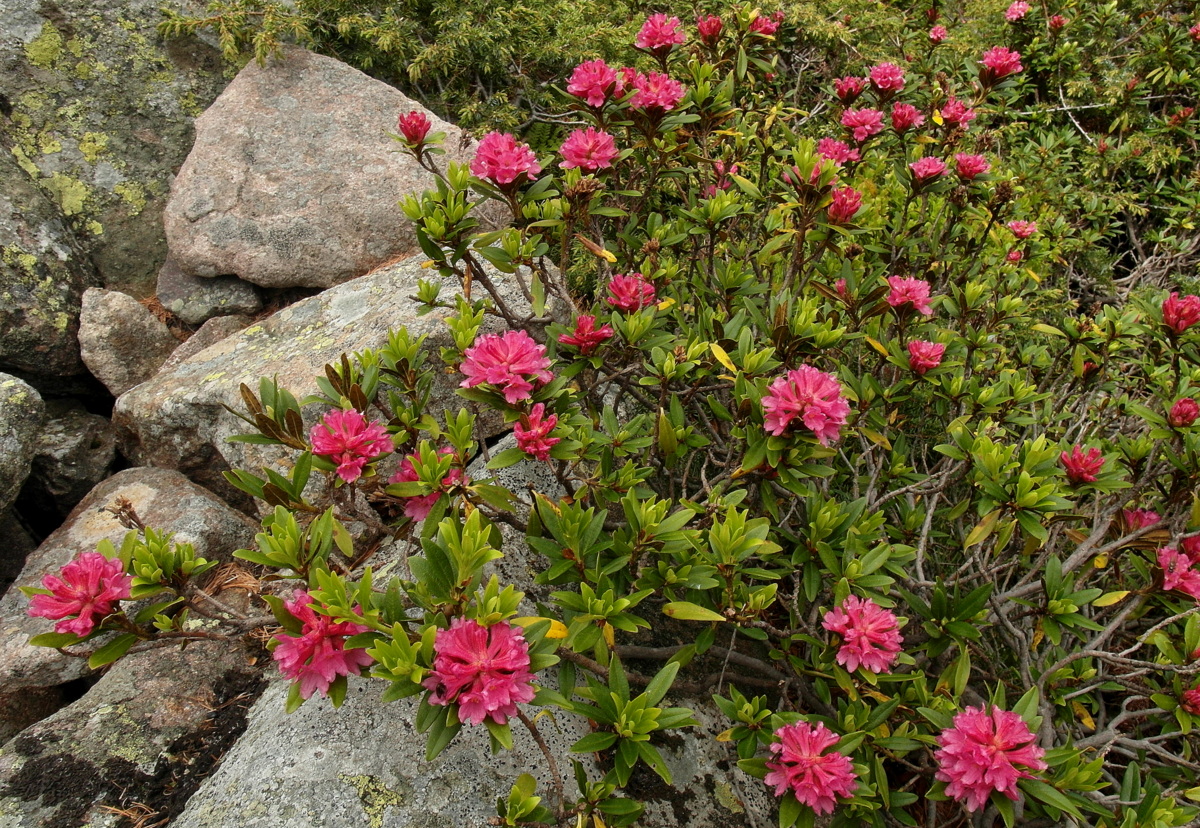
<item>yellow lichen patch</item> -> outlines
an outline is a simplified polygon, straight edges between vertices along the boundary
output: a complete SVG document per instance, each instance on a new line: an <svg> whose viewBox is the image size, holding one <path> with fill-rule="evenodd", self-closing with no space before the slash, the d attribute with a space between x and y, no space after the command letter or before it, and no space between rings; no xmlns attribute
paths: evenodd
<svg viewBox="0 0 1200 828"><path fill-rule="evenodd" d="M84 182L61 173L56 173L48 179L44 179L40 182L44 188L58 204L66 216L78 215L83 212L90 195L90 189Z"/></svg>
<svg viewBox="0 0 1200 828"><path fill-rule="evenodd" d="M103 225L98 221L93 219L86 222L85 226L88 233L94 236L99 236L103 234L104 230Z"/></svg>
<svg viewBox="0 0 1200 828"><path fill-rule="evenodd" d="M95 163L102 154L106 152L109 139L106 134L95 132L88 132L83 135L79 142L79 148L85 159L88 163Z"/></svg>
<svg viewBox="0 0 1200 828"><path fill-rule="evenodd" d="M122 182L114 186L114 191L130 208L130 215L137 215L145 208L147 201L147 195L145 187L137 182Z"/></svg>
<svg viewBox="0 0 1200 828"><path fill-rule="evenodd" d="M374 776L339 774L337 779L352 786L357 792L367 817L367 823L370 828L381 828L386 810L390 806L401 806L405 802L402 795L386 787L380 779Z"/></svg>
<svg viewBox="0 0 1200 828"><path fill-rule="evenodd" d="M51 135L43 134L38 137L39 148L42 155L46 155L58 153L62 151L62 146L60 141Z"/></svg>
<svg viewBox="0 0 1200 828"><path fill-rule="evenodd" d="M51 69L62 55L64 48L63 38L55 26L51 22L46 22L38 36L25 45L26 56L33 65L45 69Z"/></svg>

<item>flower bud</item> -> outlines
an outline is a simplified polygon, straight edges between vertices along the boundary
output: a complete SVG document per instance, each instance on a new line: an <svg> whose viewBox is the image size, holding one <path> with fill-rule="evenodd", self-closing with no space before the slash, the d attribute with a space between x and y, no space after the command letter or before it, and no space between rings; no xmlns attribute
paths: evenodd
<svg viewBox="0 0 1200 828"><path fill-rule="evenodd" d="M1186 428L1192 426L1200 415L1200 405L1192 398L1181 398L1174 403L1169 412L1168 419L1171 426L1175 428Z"/></svg>

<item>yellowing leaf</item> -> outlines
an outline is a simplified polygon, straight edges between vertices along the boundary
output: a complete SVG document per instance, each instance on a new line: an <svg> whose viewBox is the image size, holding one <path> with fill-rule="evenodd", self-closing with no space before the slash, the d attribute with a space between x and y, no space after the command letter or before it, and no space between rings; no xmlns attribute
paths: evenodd
<svg viewBox="0 0 1200 828"><path fill-rule="evenodd" d="M943 125L944 121L940 111L941 110L935 109L932 115L932 119L933 123L939 126Z"/></svg>
<svg viewBox="0 0 1200 828"><path fill-rule="evenodd" d="M1092 717L1086 708L1079 701L1072 701L1071 706L1076 715L1077 720L1081 722L1088 730L1095 731L1095 723Z"/></svg>
<svg viewBox="0 0 1200 828"><path fill-rule="evenodd" d="M1039 332L1058 337L1065 337L1065 334L1059 329L1044 323L1037 323L1032 325L1032 329Z"/></svg>
<svg viewBox="0 0 1200 828"><path fill-rule="evenodd" d="M512 619L512 623L523 628L527 627L542 621L550 621L550 626L545 638L558 639L564 639L567 635L567 627L561 622L551 618L535 616L521 617Z"/></svg>
<svg viewBox="0 0 1200 828"><path fill-rule="evenodd" d="M609 648L615 647L615 637L614 628L606 622L601 622L602 626L601 627L605 642Z"/></svg>
<svg viewBox="0 0 1200 828"><path fill-rule="evenodd" d="M720 345L714 342L710 344L710 349L713 355L721 365L731 371L736 372L737 368L733 363L728 354Z"/></svg>
<svg viewBox="0 0 1200 828"><path fill-rule="evenodd" d="M1041 621L1039 621L1036 627L1030 648L1036 650L1037 647L1044 638L1044 630Z"/></svg>
<svg viewBox="0 0 1200 828"><path fill-rule="evenodd" d="M1030 278L1036 283L1040 284L1040 277L1036 272L1029 268L1027 268L1026 271Z"/></svg>
<svg viewBox="0 0 1200 828"><path fill-rule="evenodd" d="M865 339L872 348L885 357L890 355L889 351L883 344L868 335Z"/></svg>
<svg viewBox="0 0 1200 828"><path fill-rule="evenodd" d="M716 738L716 742L728 742L732 741L733 735L733 729L731 728L719 734Z"/></svg>
<svg viewBox="0 0 1200 828"><path fill-rule="evenodd" d="M427 260L422 262L420 266L423 269L427 269L432 268L436 263L432 260Z"/></svg>
<svg viewBox="0 0 1200 828"><path fill-rule="evenodd" d="M1093 606L1100 607L1105 607L1113 605L1121 601L1131 593L1128 589L1122 591L1110 592L1102 595L1093 602Z"/></svg>
<svg viewBox="0 0 1200 828"><path fill-rule="evenodd" d="M672 307L673 307L675 303L675 299L670 297L657 304L657 310L667 310Z"/></svg>
<svg viewBox="0 0 1200 828"><path fill-rule="evenodd" d="M982 542L992 533L1001 514L1002 509L995 509L984 517L971 531L964 542L964 549L969 548Z"/></svg>
<svg viewBox="0 0 1200 828"><path fill-rule="evenodd" d="M1098 555L1093 560L1093 567L1099 569L1106 568L1109 562L1109 555Z"/></svg>
<svg viewBox="0 0 1200 828"><path fill-rule="evenodd" d="M886 436L867 428L860 427L859 432L874 443L889 451L893 448Z"/></svg>

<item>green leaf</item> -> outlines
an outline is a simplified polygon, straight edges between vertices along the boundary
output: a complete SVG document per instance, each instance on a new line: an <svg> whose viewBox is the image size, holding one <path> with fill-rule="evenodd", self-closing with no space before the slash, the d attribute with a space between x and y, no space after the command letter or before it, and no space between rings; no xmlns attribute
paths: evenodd
<svg viewBox="0 0 1200 828"><path fill-rule="evenodd" d="M114 662L124 656L134 643L138 642L138 637L131 633L123 633L94 652L88 659L88 665L93 670Z"/></svg>
<svg viewBox="0 0 1200 828"><path fill-rule="evenodd" d="M608 749L614 744L617 738L616 733L606 732L594 732L585 736L579 740L571 747L571 751L575 753L592 753Z"/></svg>
<svg viewBox="0 0 1200 828"><path fill-rule="evenodd" d="M679 620L714 622L722 622L726 620L724 616L714 611L686 601L668 602L663 608L664 614Z"/></svg>
<svg viewBox="0 0 1200 828"><path fill-rule="evenodd" d="M34 646L54 648L56 649L72 645L80 641L80 637L71 633L44 633L33 637L29 640L29 644Z"/></svg>
<svg viewBox="0 0 1200 828"><path fill-rule="evenodd" d="M680 666L679 662L669 662L655 676L650 682L644 694L648 705L652 707L657 705L662 699L670 688L678 672Z"/></svg>
<svg viewBox="0 0 1200 828"><path fill-rule="evenodd" d="M1021 779L1018 784L1028 795L1037 800L1067 813L1080 820L1083 818L1075 803L1059 790L1045 782L1034 779Z"/></svg>

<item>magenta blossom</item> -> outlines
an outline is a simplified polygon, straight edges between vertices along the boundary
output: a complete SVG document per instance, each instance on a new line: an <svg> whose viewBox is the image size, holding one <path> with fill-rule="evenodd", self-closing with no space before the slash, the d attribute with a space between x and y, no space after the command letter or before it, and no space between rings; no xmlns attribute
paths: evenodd
<svg viewBox="0 0 1200 828"><path fill-rule="evenodd" d="M1175 428L1187 428L1194 424L1200 415L1200 406L1192 397L1178 399L1172 406L1168 414L1168 423Z"/></svg>
<svg viewBox="0 0 1200 828"><path fill-rule="evenodd" d="M502 725L518 713L517 704L531 701L535 697L528 646L521 629L503 621L485 627L474 619L456 618L448 629L439 630L436 635L432 673L421 684L432 692L429 698L430 704L441 705L457 704L460 720L481 725L486 720Z"/></svg>
<svg viewBox="0 0 1200 828"><path fill-rule="evenodd" d="M905 87L905 78L903 70L894 63L886 62L874 66L869 73L869 81L874 91L882 96L889 97Z"/></svg>
<svg viewBox="0 0 1200 828"><path fill-rule="evenodd" d="M663 73L651 72L647 74L634 73L628 83L636 90L628 102L631 108L645 111L653 115L660 115L675 108L685 96L686 91L683 85Z"/></svg>
<svg viewBox="0 0 1200 828"><path fill-rule="evenodd" d="M316 690L326 696L333 681L339 677L359 674L362 667L372 663L373 659L363 648L346 649L345 642L348 637L368 631L368 626L348 621L338 621L328 616L315 612L311 605L315 602L305 590L296 589L292 600L283 602L287 611L302 623L301 634L279 633L272 657L279 663L280 671L289 680L300 682L300 696L308 700Z"/></svg>
<svg viewBox="0 0 1200 828"><path fill-rule="evenodd" d="M644 23L635 40L635 45L658 56L666 55L676 46L681 45L685 39L679 18L675 17L668 18L665 14L653 14Z"/></svg>
<svg viewBox="0 0 1200 828"><path fill-rule="evenodd" d="M909 368L919 375L924 375L927 371L939 367L945 351L945 344L917 340L909 342L907 346L909 353Z"/></svg>
<svg viewBox="0 0 1200 828"><path fill-rule="evenodd" d="M862 159L858 149L851 148L846 142L827 137L819 140L816 146L816 151L818 155L839 165L849 162L856 162Z"/></svg>
<svg viewBox="0 0 1200 828"><path fill-rule="evenodd" d="M784 17L783 11L776 11L771 16L758 15L750 22L749 31L751 33L769 36L774 35L777 31Z"/></svg>
<svg viewBox="0 0 1200 828"><path fill-rule="evenodd" d="M1123 523L1126 531L1131 532L1147 527L1152 526L1161 520L1160 516L1156 511L1145 509L1124 509L1121 514Z"/></svg>
<svg viewBox="0 0 1200 828"><path fill-rule="evenodd" d="M697 28L697 32L702 43L708 47L713 47L718 42L723 31L723 22L720 16L714 14L710 14L706 16L699 16L696 22Z"/></svg>
<svg viewBox="0 0 1200 828"><path fill-rule="evenodd" d="M1076 485L1095 482L1105 463L1105 459L1099 449L1091 448L1085 453L1079 445L1073 445L1070 453L1063 451L1060 455L1060 462L1066 473L1069 482Z"/></svg>
<svg viewBox="0 0 1200 828"><path fill-rule="evenodd" d="M518 142L510 133L490 132L480 141L470 168L472 174L480 178L486 179L503 188L529 180L542 171L532 150L526 144Z"/></svg>
<svg viewBox="0 0 1200 828"><path fill-rule="evenodd" d="M852 76L847 76L835 80L834 85L835 93L839 100L842 104L848 106L854 102L861 94L865 90L867 82L864 78Z"/></svg>
<svg viewBox="0 0 1200 828"><path fill-rule="evenodd" d="M1016 22L1024 18L1031 8L1029 4L1023 0L1015 0L1009 7L1005 13L1005 19L1009 22Z"/></svg>
<svg viewBox="0 0 1200 828"><path fill-rule="evenodd" d="M581 355L588 356L602 343L613 336L614 332L611 326L605 323L598 330L595 325L597 317L590 315L581 315L577 318L575 331L571 334L563 334L558 337L558 341L562 344L578 348Z"/></svg>
<svg viewBox="0 0 1200 828"><path fill-rule="evenodd" d="M601 108L607 100L621 97L624 93L624 83L622 77L602 60L584 61L576 67L568 83L567 90L570 94L583 100L592 108Z"/></svg>
<svg viewBox="0 0 1200 828"><path fill-rule="evenodd" d="M553 414L545 417L545 405L538 402L528 414L523 414L514 428L514 433L518 447L527 454L541 461L549 461L550 451L562 439L550 436L558 421L557 415Z"/></svg>
<svg viewBox="0 0 1200 828"><path fill-rule="evenodd" d="M1029 771L1044 771L1048 766L1043 760L1044 750L1035 743L1034 735L1018 714L995 707L989 711L982 707L969 707L954 717L953 726L943 731L938 739L940 747L934 754L939 767L935 778L948 783L945 793L966 805L969 811L977 811L984 807L993 791L997 791L1014 801L1018 798L1017 781L1022 778L1033 778Z"/></svg>
<svg viewBox="0 0 1200 828"><path fill-rule="evenodd" d="M1036 234L1038 227L1036 222L1032 222L1020 220L1015 220L1009 222L1006 226L1013 234L1018 239L1025 240Z"/></svg>
<svg viewBox="0 0 1200 828"><path fill-rule="evenodd" d="M940 110L941 117L945 124L952 127L961 127L965 130L969 125L970 121L974 120L976 116L975 110L970 108L953 96L950 96Z"/></svg>
<svg viewBox="0 0 1200 828"><path fill-rule="evenodd" d="M420 109L399 115L397 128L409 146L418 146L424 144L425 140L432 125L430 120Z"/></svg>
<svg viewBox="0 0 1200 828"><path fill-rule="evenodd" d="M1020 62L1021 55L1017 52L1001 46L996 46L984 53L980 62L981 66L980 77L985 86L991 86L1007 77L1021 72L1024 68Z"/></svg>
<svg viewBox="0 0 1200 828"><path fill-rule="evenodd" d="M656 289L640 272L635 274L613 276L608 285L609 296L605 299L610 306L626 312L634 312L653 305L656 300Z"/></svg>
<svg viewBox="0 0 1200 828"><path fill-rule="evenodd" d="M578 168L593 173L599 169L611 167L613 161L618 155L613 136L606 132L597 130L590 126L585 130L576 130L571 133L561 146L562 161L559 165L564 169Z"/></svg>
<svg viewBox="0 0 1200 828"><path fill-rule="evenodd" d="M892 307L902 309L911 307L923 315L928 316L932 315L932 309L930 303L930 287L928 282L920 279L895 276L889 276L887 281L891 289L886 299L887 303Z"/></svg>
<svg viewBox="0 0 1200 828"><path fill-rule="evenodd" d="M84 552L62 567L58 575L46 574L42 580L42 587L52 594L34 594L27 613L31 616L56 620L55 632L84 637L92 633L100 622L115 610L119 601L130 598L133 577L125 574L122 560L107 558L99 552Z"/></svg>
<svg viewBox="0 0 1200 828"><path fill-rule="evenodd" d="M1194 716L1200 716L1200 685L1197 686L1183 692L1180 699L1180 706L1188 713Z"/></svg>
<svg viewBox="0 0 1200 828"><path fill-rule="evenodd" d="M1068 22L1064 16L1059 14L1054 14L1048 20L1048 27L1052 33L1057 33L1061 31L1065 28Z"/></svg>
<svg viewBox="0 0 1200 828"><path fill-rule="evenodd" d="M460 370L466 377L460 387L468 388L487 383L500 391L510 405L529 398L536 384L540 385L551 381L550 361L545 355L545 346L536 342L523 330L481 336L472 347L466 349Z"/></svg>
<svg viewBox="0 0 1200 828"><path fill-rule="evenodd" d="M873 136L883 131L883 113L873 109L848 109L843 113L840 123L849 130L857 142L861 144Z"/></svg>
<svg viewBox="0 0 1200 828"><path fill-rule="evenodd" d="M309 436L314 454L324 457L335 463L338 476L347 483L353 483L361 477L366 464L393 451L393 444L385 426L375 422L368 422L362 414L356 410L333 409L326 414L322 421L313 426Z"/></svg>
<svg viewBox="0 0 1200 828"><path fill-rule="evenodd" d="M447 476L442 479L440 489L425 495L413 495L404 498L404 509L405 515L415 521L420 521L425 519L439 499L444 496L444 491L456 485L465 485L470 483L470 478L459 468L451 468ZM416 482L420 479L413 463L419 459L415 454L406 457L388 483ZM453 449L447 445L437 450L440 455L453 454Z"/></svg>
<svg viewBox="0 0 1200 828"><path fill-rule="evenodd" d="M1197 23L1188 29L1189 37L1195 42L1200 43L1200 23Z"/></svg>
<svg viewBox="0 0 1200 828"><path fill-rule="evenodd" d="M801 365L798 369L792 370L772 383L762 401L765 418L764 426L768 434L782 436L795 418L799 417L806 428L812 431L821 444L827 446L839 439L841 427L845 425L850 408L837 377L808 365Z"/></svg>
<svg viewBox="0 0 1200 828"><path fill-rule="evenodd" d="M940 44L948 38L948 31L946 27L941 25L934 25L929 32L929 39L932 45L936 45Z"/></svg>
<svg viewBox="0 0 1200 828"><path fill-rule="evenodd" d="M920 187L942 177L946 172L946 164L939 158L935 156L925 156L910 164L914 186Z"/></svg>
<svg viewBox="0 0 1200 828"><path fill-rule="evenodd" d="M850 595L838 607L829 611L824 615L822 627L841 636L842 642L836 657L836 662L852 672L860 667L871 673L883 673L891 667L899 654L902 641L897 616L870 600Z"/></svg>
<svg viewBox="0 0 1200 828"><path fill-rule="evenodd" d="M769 771L764 780L767 785L775 787L775 795L779 797L790 792L798 802L811 808L818 816L834 812L837 797L852 797L857 789L858 783L850 758L832 749L841 740L820 722L814 726L803 720L780 728L774 733L778 740L770 745L772 756L765 764Z"/></svg>
<svg viewBox="0 0 1200 828"><path fill-rule="evenodd" d="M849 224L860 209L862 204L862 194L850 186L834 187L831 192L832 201L827 209L827 217L829 222L833 224Z"/></svg>
<svg viewBox="0 0 1200 828"><path fill-rule="evenodd" d="M1176 292L1172 292L1162 304L1163 323L1176 334L1181 334L1200 321L1200 296L1188 295L1181 297Z"/></svg>
<svg viewBox="0 0 1200 828"><path fill-rule="evenodd" d="M955 155L956 171L959 178L967 182L973 181L978 176L987 174L991 167L985 156L973 154L959 153Z"/></svg>
<svg viewBox="0 0 1200 828"><path fill-rule="evenodd" d="M914 106L906 103L895 104L891 112L891 121L893 129L898 133L902 134L908 130L923 125L926 117Z"/></svg>
<svg viewBox="0 0 1200 828"><path fill-rule="evenodd" d="M1163 572L1163 590L1179 590L1200 602L1200 572L1194 568L1194 561L1186 554L1171 548L1160 548L1157 552L1157 561Z"/></svg>

